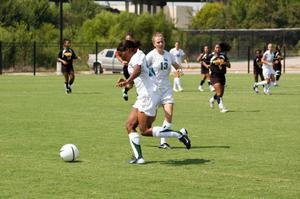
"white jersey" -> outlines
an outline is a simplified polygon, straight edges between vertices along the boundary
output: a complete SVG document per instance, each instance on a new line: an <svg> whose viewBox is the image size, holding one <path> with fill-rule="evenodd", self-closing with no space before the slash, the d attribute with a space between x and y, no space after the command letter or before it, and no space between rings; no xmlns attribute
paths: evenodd
<svg viewBox="0 0 300 199"><path fill-rule="evenodd" d="M175 57L167 51L165 49L163 55L159 54L157 50L155 49L154 49L148 53L146 57L147 63L149 67L153 69L156 77L156 82L158 87L161 88L171 88L170 82L169 79L169 75L171 70L172 64L176 63Z"/></svg>
<svg viewBox="0 0 300 199"><path fill-rule="evenodd" d="M128 62L128 70L129 74L133 74L134 69L138 64L141 68L141 72L139 76L134 79L134 83L136 88L137 95L137 99L133 107L138 109L139 111L144 113L149 116L155 116L156 114L156 110L158 106L159 102L159 93L156 86L155 80L155 76L153 76L150 72L146 62L146 57L144 53L140 50L136 50L138 51L131 57L129 64Z"/></svg>
<svg viewBox="0 0 300 199"><path fill-rule="evenodd" d="M263 59L269 63L267 64L263 63L263 64L262 68L264 69L268 69L273 68L273 63L272 63L274 58L274 54L269 51L271 50L267 50L263 55Z"/></svg>
<svg viewBox="0 0 300 199"><path fill-rule="evenodd" d="M146 58L145 54L140 50L138 49L136 53L132 56L129 63L128 64L128 70L129 74L132 74L136 65L140 65L141 67L141 72L139 76L134 79L134 83L136 88L136 91L138 95L143 95L147 94L151 95L153 91L155 85L154 85L153 81L150 77L149 68L148 69L145 57Z"/></svg>
<svg viewBox="0 0 300 199"><path fill-rule="evenodd" d="M185 54L183 50L182 49L178 49L178 51L176 48L172 48L170 51L170 52L175 58L176 62L180 65L182 64L183 56L184 58Z"/></svg>

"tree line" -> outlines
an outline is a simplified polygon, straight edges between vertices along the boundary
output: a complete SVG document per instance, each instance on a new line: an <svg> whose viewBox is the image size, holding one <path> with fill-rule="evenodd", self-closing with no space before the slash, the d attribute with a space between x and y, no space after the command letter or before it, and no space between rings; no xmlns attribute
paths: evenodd
<svg viewBox="0 0 300 199"><path fill-rule="evenodd" d="M145 13L141 15L125 12L116 13L96 3L92 0L73 0L68 3L64 3L64 37L68 38L75 42L81 43L98 42L116 44L123 39L126 32L132 32L137 39L141 41L144 49L149 50L152 48L151 39L153 32L162 32L167 39L167 48L170 48L176 40L186 41L188 39L185 33L175 27L171 20L162 13L152 15ZM300 2L297 0L232 0L225 3L206 3L201 10L191 17L190 29L203 29L262 28L277 28L300 27ZM48 0L1 0L0 9L0 41L6 42L25 43L36 41L45 44L54 43L59 44L59 9L58 5ZM45 59L50 54L56 54L55 50L45 50L41 58ZM15 49L10 49L5 52L17 54ZM189 42L185 42L184 48L189 48ZM194 41L191 45L195 45Z"/></svg>

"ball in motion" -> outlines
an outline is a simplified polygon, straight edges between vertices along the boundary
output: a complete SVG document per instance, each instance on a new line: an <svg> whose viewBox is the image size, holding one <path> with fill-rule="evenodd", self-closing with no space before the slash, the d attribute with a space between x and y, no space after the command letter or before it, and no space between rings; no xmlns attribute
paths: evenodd
<svg viewBox="0 0 300 199"><path fill-rule="evenodd" d="M60 157L66 162L71 162L76 160L76 159L79 155L79 151L77 147L73 144L65 144L60 150Z"/></svg>

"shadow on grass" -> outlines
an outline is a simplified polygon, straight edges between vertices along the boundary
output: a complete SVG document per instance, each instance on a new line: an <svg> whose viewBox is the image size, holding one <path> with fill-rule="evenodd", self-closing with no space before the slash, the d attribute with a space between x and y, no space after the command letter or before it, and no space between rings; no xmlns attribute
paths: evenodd
<svg viewBox="0 0 300 199"><path fill-rule="evenodd" d="M280 93L275 92L275 93L270 94L273 95L277 95L290 96L288 95L292 96L296 95L300 95L300 93L296 92L291 93L293 92L289 93L282 93L278 92Z"/></svg>
<svg viewBox="0 0 300 199"><path fill-rule="evenodd" d="M210 162L210 160L202 159L185 159L183 160L174 160L158 161L147 161L146 164L156 164L171 165L176 166L193 165L204 164Z"/></svg>
<svg viewBox="0 0 300 199"><path fill-rule="evenodd" d="M101 95L104 93L102 92L74 92L70 95Z"/></svg>
<svg viewBox="0 0 300 199"><path fill-rule="evenodd" d="M228 149L231 147L229 146L221 145L219 146L192 146L190 150L197 149L213 148L221 148ZM179 147L181 146L174 146L176 147L170 146L173 148L171 149L162 149L160 150L165 150L180 149L185 149L187 148L183 146ZM146 145L144 146L150 147L159 148L158 146L154 145Z"/></svg>
<svg viewBox="0 0 300 199"><path fill-rule="evenodd" d="M261 110L230 110L227 112L232 113L236 113L234 112L238 113L239 111L239 113L243 112L250 113L254 113L261 112Z"/></svg>
<svg viewBox="0 0 300 199"><path fill-rule="evenodd" d="M78 160L74 160L76 161L67 162L65 163L75 164L79 163L83 163L85 161Z"/></svg>

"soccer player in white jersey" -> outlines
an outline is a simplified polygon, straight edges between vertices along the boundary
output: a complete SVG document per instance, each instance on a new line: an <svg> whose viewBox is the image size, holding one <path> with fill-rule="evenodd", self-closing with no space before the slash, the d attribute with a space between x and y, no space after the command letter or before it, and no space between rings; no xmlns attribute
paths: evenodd
<svg viewBox="0 0 300 199"><path fill-rule="evenodd" d="M272 43L269 43L267 47L268 50L264 52L261 62L263 63L262 67L263 71L263 75L265 80L257 83L256 82L254 86L256 87L260 85L264 86L264 93L269 95L270 93L270 88L274 86L275 78L274 79L275 72L273 68L273 61L274 57Z"/></svg>
<svg viewBox="0 0 300 199"><path fill-rule="evenodd" d="M156 77L156 83L161 94L160 99L160 103L164 110L165 118L162 126L166 129L170 129L172 125L173 108L174 100L172 94L172 89L169 78L170 73L172 65L177 70L179 70L180 66L176 61L175 57L170 53L168 51L164 50L165 46L165 39L161 33L155 33L152 38L154 49L147 54L146 58L148 66L153 69ZM167 142L165 138L161 138L160 143L160 148L170 149L170 146Z"/></svg>
<svg viewBox="0 0 300 199"><path fill-rule="evenodd" d="M146 61L145 55L142 51L138 49L140 43L134 41L126 40L119 44L118 50L122 55L128 63L128 71L130 75L128 79L118 82L116 86L123 87L133 82L136 88L137 95L137 99L133 106L132 110L129 115L126 124L126 128L129 136L129 140L134 154L134 158L128 163L141 164L145 163L142 154L139 135L136 130L137 125L138 126L142 135L144 136L161 137L174 137L178 139L185 145L188 150L191 146L191 143L187 135L187 131L183 127L180 131L176 131L169 129L165 129L161 127L156 126L151 128L152 123L154 120L156 115L157 107L159 103L159 91L156 85L155 76L153 76L153 72L148 68Z"/></svg>
<svg viewBox="0 0 300 199"><path fill-rule="evenodd" d="M180 65L182 65L182 61L183 59L185 63L188 67L188 64L187 59L184 58L185 56L184 50L180 49L180 42L178 41L175 42L175 47L173 48L169 51L175 58L176 62ZM172 68L172 72L174 72L174 77L173 90L176 92L181 91L179 92L183 91L181 84L180 78L182 74L181 71L177 70L173 67Z"/></svg>

